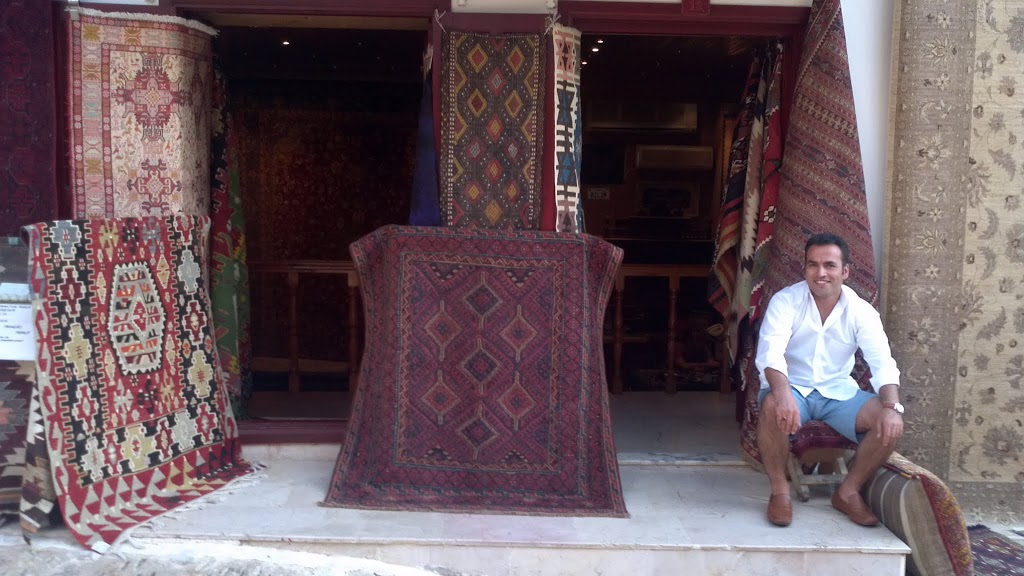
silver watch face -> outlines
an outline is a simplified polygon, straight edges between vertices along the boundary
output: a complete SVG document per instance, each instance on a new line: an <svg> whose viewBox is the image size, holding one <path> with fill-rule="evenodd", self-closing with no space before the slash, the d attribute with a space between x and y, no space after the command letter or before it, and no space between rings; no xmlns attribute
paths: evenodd
<svg viewBox="0 0 1024 576"><path fill-rule="evenodd" d="M895 403L893 407L894 410L899 414L904 414L904 406L900 403Z"/></svg>

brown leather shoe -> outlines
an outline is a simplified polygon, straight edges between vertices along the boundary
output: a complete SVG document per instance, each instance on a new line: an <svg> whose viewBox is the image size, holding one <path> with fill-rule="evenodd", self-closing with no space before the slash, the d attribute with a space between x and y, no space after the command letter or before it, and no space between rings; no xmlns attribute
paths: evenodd
<svg viewBox="0 0 1024 576"><path fill-rule="evenodd" d="M855 523L862 526L876 526L880 522L878 518L865 503L860 495L856 493L851 497L845 500L839 497L839 493L837 492L832 495L831 503L834 508L844 513Z"/></svg>
<svg viewBox="0 0 1024 576"><path fill-rule="evenodd" d="M792 520L792 502L790 494L772 494L769 501L767 509L767 515L768 519L772 524L785 527L791 524Z"/></svg>

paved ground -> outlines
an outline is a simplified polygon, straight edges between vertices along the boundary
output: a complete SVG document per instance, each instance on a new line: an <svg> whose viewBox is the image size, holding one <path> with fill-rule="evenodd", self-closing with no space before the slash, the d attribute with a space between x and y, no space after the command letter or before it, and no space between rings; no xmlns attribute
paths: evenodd
<svg viewBox="0 0 1024 576"><path fill-rule="evenodd" d="M36 536L30 545L26 544L16 524L0 527L0 574L7 576L320 576L460 576L442 568L427 570L391 565L371 560L220 543L184 541L136 547L129 542L102 556L86 550L74 541L66 530L55 530Z"/></svg>

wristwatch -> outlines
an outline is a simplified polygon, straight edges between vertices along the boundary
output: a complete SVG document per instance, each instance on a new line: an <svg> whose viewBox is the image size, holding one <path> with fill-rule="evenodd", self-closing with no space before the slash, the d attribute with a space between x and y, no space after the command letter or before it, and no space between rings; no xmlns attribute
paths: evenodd
<svg viewBox="0 0 1024 576"><path fill-rule="evenodd" d="M903 404L899 403L900 402L894 403L888 402L890 403L883 403L883 407L892 409L899 414L903 415L905 410Z"/></svg>

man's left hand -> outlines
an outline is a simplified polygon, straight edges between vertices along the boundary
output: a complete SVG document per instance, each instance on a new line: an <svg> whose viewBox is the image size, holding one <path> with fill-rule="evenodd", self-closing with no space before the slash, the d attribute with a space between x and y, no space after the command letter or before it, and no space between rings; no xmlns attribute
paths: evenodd
<svg viewBox="0 0 1024 576"><path fill-rule="evenodd" d="M902 436L904 424L902 415L891 409L883 407L879 425L877 429L883 445L888 446L893 446L896 442Z"/></svg>

